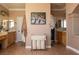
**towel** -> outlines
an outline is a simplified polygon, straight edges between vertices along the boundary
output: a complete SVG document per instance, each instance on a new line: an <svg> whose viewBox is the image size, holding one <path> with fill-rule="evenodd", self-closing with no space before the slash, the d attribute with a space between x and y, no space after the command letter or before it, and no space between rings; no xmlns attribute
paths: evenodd
<svg viewBox="0 0 79 59"><path fill-rule="evenodd" d="M25 14L24 17L22 25L21 31L24 35L26 41L27 29L26 18Z"/></svg>

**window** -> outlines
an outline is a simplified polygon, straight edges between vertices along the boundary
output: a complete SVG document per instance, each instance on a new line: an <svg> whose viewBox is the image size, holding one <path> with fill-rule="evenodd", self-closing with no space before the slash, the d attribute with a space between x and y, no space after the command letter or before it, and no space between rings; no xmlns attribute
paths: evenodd
<svg viewBox="0 0 79 59"><path fill-rule="evenodd" d="M9 20L9 28L13 28L14 26L14 21L13 20Z"/></svg>
<svg viewBox="0 0 79 59"><path fill-rule="evenodd" d="M66 20L64 20L64 28L66 28L67 27Z"/></svg>
<svg viewBox="0 0 79 59"><path fill-rule="evenodd" d="M66 20L61 20L61 26L62 28L66 28L67 27Z"/></svg>

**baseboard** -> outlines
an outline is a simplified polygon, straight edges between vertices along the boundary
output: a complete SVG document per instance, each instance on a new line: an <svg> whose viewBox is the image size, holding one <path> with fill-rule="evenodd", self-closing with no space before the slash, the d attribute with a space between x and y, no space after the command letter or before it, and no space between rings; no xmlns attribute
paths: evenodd
<svg viewBox="0 0 79 59"><path fill-rule="evenodd" d="M24 48L31 48L31 46L27 46ZM51 46L46 46L46 48L51 48Z"/></svg>
<svg viewBox="0 0 79 59"><path fill-rule="evenodd" d="M79 50L76 49L72 47L68 46L66 46L66 48L70 49L78 54L79 54Z"/></svg>

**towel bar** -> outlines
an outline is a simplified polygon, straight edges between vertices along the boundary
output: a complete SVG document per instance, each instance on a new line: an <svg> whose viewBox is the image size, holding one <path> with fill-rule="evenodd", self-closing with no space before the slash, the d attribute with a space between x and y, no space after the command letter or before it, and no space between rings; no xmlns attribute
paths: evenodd
<svg viewBox="0 0 79 59"><path fill-rule="evenodd" d="M31 49L46 49L46 35L32 35L31 38Z"/></svg>

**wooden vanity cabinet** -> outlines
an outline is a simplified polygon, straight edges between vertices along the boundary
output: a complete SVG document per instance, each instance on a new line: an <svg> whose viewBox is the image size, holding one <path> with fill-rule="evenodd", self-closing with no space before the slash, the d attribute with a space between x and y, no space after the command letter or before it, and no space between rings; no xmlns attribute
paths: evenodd
<svg viewBox="0 0 79 59"><path fill-rule="evenodd" d="M66 46L66 32L61 31L57 31L56 35L57 43L59 44L63 44L61 45Z"/></svg>
<svg viewBox="0 0 79 59"><path fill-rule="evenodd" d="M6 42L8 42L8 38L7 35L3 35L1 36L0 37L0 43L2 46L0 47L4 49L8 47L8 43Z"/></svg>
<svg viewBox="0 0 79 59"><path fill-rule="evenodd" d="M62 43L62 32L58 31L57 30L56 35L57 43L60 44Z"/></svg>
<svg viewBox="0 0 79 59"><path fill-rule="evenodd" d="M67 38L66 39L67 35L66 37L66 32L62 32L62 43L65 47L66 46L66 42Z"/></svg>
<svg viewBox="0 0 79 59"><path fill-rule="evenodd" d="M15 43L16 37L16 32L9 32L8 35L8 46L12 45L11 44Z"/></svg>

